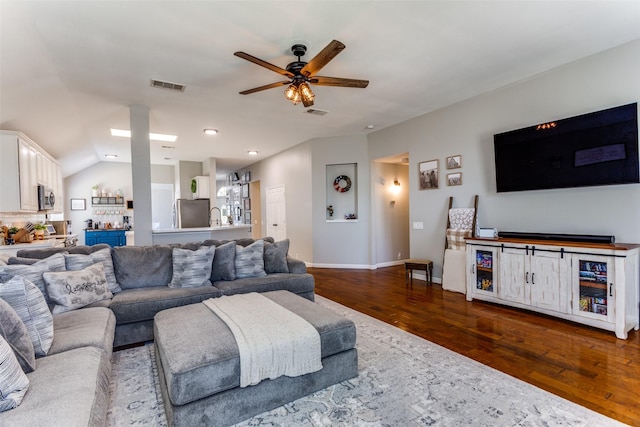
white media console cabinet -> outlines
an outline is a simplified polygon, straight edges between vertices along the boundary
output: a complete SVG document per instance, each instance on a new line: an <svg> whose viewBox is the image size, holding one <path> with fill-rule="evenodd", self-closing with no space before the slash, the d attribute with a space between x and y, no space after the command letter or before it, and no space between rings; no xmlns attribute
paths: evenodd
<svg viewBox="0 0 640 427"><path fill-rule="evenodd" d="M534 311L615 332L618 338L627 340L628 330L640 328L639 245L633 244L581 243L566 241L533 240L514 238L471 238L466 240L467 274L467 300L477 299Z"/></svg>

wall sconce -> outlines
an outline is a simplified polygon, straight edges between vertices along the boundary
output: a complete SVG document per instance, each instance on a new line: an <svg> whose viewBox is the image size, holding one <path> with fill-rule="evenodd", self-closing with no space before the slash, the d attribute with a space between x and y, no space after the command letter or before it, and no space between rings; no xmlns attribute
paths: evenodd
<svg viewBox="0 0 640 427"><path fill-rule="evenodd" d="M400 181L399 183L398 179L395 179L394 181L394 185L396 186L400 186Z"/></svg>

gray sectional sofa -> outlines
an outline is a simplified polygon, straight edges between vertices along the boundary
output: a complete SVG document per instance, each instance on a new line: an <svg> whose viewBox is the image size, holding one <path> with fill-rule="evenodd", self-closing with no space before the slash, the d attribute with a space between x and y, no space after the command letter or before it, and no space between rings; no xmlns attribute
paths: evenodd
<svg viewBox="0 0 640 427"><path fill-rule="evenodd" d="M109 397L109 382L111 371L111 356L113 348L153 340L153 319L158 312L171 308L197 303L209 298L240 293L286 290L312 301L314 300L314 277L306 273L305 263L288 256L288 241L275 242L270 238L264 238L263 270L237 275L236 245L246 249L256 242L252 239L240 239L233 241L208 241L176 245L130 246L113 248L103 245L24 250L8 260L9 265L41 263L57 253L64 252L68 268L74 254L99 260L106 252L112 265L112 274L116 282L112 296L81 308L56 314L52 301L44 294L53 312L54 340L47 355L36 359L36 370L27 374L30 382L29 389L22 402L17 408L0 413L0 425L13 426L49 425L53 414L57 425L74 426L104 425ZM216 246L209 279L205 286L175 287L173 250L194 250L203 247ZM0 265L0 283L6 280ZM110 272L105 269L107 280Z"/></svg>

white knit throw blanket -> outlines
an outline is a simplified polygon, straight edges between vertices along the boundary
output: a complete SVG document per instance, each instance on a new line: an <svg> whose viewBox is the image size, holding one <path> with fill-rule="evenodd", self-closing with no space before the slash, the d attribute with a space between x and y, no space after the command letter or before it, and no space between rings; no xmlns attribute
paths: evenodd
<svg viewBox="0 0 640 427"><path fill-rule="evenodd" d="M240 386L244 387L257 384L264 379L273 379L283 375L294 377L317 371L322 369L320 336L317 330L306 320L258 293L250 293L209 299L202 302L208 307L221 319L226 323L233 333L239 348L240 360Z"/></svg>

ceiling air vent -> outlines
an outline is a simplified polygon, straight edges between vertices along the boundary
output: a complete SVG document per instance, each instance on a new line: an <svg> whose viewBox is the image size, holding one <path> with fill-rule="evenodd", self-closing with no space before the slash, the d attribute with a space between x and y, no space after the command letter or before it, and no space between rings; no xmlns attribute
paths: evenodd
<svg viewBox="0 0 640 427"><path fill-rule="evenodd" d="M184 92L186 85L175 83L151 79L151 85L152 87L163 88L177 91Z"/></svg>
<svg viewBox="0 0 640 427"><path fill-rule="evenodd" d="M306 110L306 113L316 115L322 116L327 114L328 112L328 111L317 109L316 109L311 108Z"/></svg>

